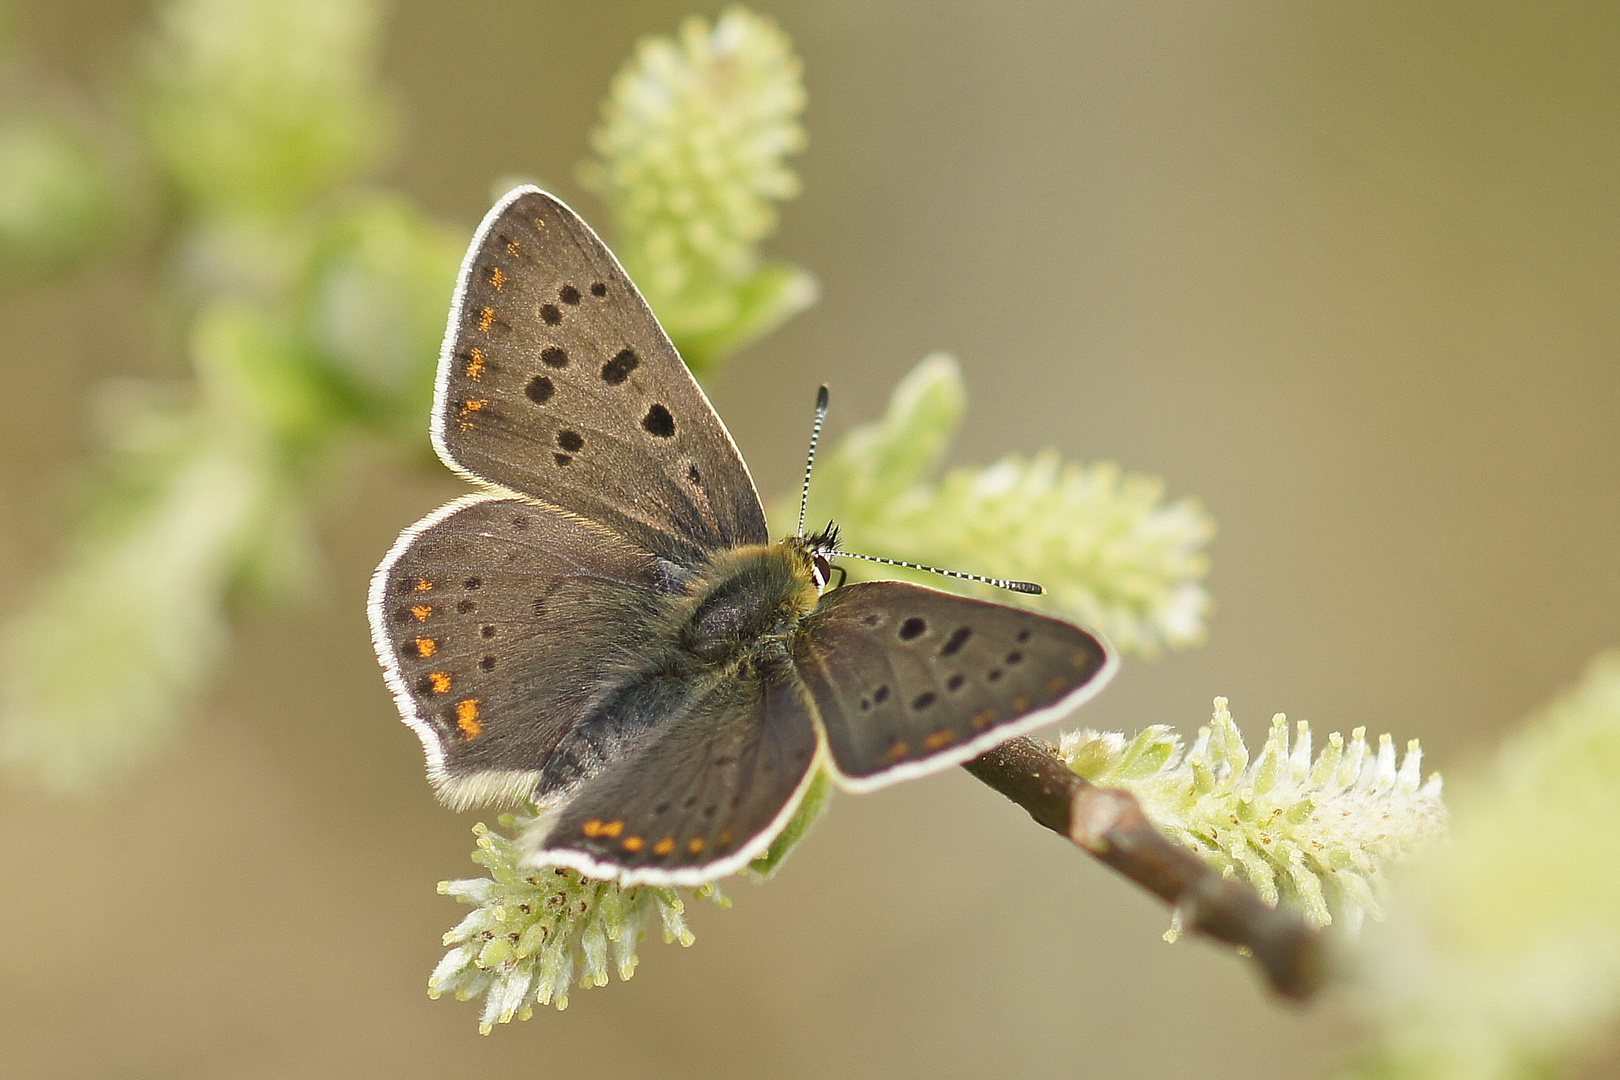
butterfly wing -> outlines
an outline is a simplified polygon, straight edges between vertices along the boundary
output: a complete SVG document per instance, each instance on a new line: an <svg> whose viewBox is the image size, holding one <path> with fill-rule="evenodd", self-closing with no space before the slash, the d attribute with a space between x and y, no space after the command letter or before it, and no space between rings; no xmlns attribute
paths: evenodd
<svg viewBox="0 0 1620 1080"><path fill-rule="evenodd" d="M813 777L818 742L805 688L785 658L775 665L749 665L701 679L648 680L615 701L615 713L629 726L647 731L639 746L584 782L522 838L535 864L569 866L591 876L614 878L625 884L699 884L733 872L764 851L789 820ZM642 712L651 712L651 725L641 723Z"/></svg>
<svg viewBox="0 0 1620 1080"><path fill-rule="evenodd" d="M653 636L667 596L680 588L681 570L599 524L524 501L485 495L454 501L405 532L372 578L369 611L374 643L404 720L419 734L427 754L430 777L443 800L459 808L485 801L510 801L567 787L591 767L590 738L578 732L602 700L638 666L631 647Z"/></svg>
<svg viewBox="0 0 1620 1080"><path fill-rule="evenodd" d="M572 210L545 192L528 186L511 192L490 211L472 242L460 275L438 376L433 423L434 445L448 465L473 479L532 497L607 525L649 549L694 567L704 553L768 540L761 503L740 455L725 428L641 296L606 246Z"/></svg>
<svg viewBox="0 0 1620 1080"><path fill-rule="evenodd" d="M1072 624L1014 607L980 601L902 582L884 581L853 585L828 592L805 622L796 643L796 661L815 702L842 787L867 790L966 761L1019 734L1056 719L1091 696L1112 676L1117 661L1098 639Z"/></svg>

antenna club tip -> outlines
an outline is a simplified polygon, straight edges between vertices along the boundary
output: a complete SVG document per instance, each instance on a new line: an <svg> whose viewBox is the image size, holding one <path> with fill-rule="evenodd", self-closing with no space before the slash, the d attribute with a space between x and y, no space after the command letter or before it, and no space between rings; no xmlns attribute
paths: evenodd
<svg viewBox="0 0 1620 1080"><path fill-rule="evenodd" d="M818 391L816 402L816 408L819 410L827 410L830 398L829 386L826 384L822 384Z"/></svg>
<svg viewBox="0 0 1620 1080"><path fill-rule="evenodd" d="M1044 595L1046 591L1043 586L1033 582L1017 581L1012 581L1007 583L1007 587L1013 591L1030 595Z"/></svg>

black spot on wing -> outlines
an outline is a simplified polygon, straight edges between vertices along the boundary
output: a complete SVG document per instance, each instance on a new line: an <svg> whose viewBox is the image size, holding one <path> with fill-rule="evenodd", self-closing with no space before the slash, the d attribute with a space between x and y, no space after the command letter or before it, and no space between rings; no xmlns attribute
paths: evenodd
<svg viewBox="0 0 1620 1080"><path fill-rule="evenodd" d="M633 349L625 348L601 368L601 379L610 385L621 385L640 364L640 359Z"/></svg>
<svg viewBox="0 0 1620 1080"><path fill-rule="evenodd" d="M946 657L955 655L963 646L971 636L972 632L970 628L963 626L953 631L939 651L939 656Z"/></svg>
<svg viewBox="0 0 1620 1080"><path fill-rule="evenodd" d="M675 432L675 422L669 410L662 403L654 403L647 412L642 421L642 426L648 433L661 438L668 438L673 436Z"/></svg>

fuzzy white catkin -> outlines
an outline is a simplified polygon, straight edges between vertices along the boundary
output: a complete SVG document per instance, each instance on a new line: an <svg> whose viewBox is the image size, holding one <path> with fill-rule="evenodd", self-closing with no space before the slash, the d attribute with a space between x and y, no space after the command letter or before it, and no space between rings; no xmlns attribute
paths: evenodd
<svg viewBox="0 0 1620 1080"><path fill-rule="evenodd" d="M1349 935L1358 932L1365 916L1379 916L1388 866L1415 853L1444 833L1447 819L1439 775L1421 776L1421 749L1414 739L1399 758L1390 735L1382 735L1374 749L1360 727L1347 738L1333 732L1313 758L1311 728L1303 721L1292 727L1281 713L1274 717L1265 743L1252 759L1223 697L1215 699L1214 716L1189 748L1172 728L1154 725L1133 738L1088 730L1063 734L1060 753L1075 771L1096 784L1131 790L1155 825L1224 872L1248 880L1269 903L1294 905L1321 927L1337 922Z"/></svg>

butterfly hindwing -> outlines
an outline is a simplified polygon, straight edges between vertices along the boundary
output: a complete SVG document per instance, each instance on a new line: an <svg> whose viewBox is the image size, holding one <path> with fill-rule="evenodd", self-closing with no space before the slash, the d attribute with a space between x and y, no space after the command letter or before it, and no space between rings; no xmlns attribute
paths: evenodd
<svg viewBox="0 0 1620 1080"><path fill-rule="evenodd" d="M1097 691L1112 674L1114 660L1099 640L1074 625L1023 609L970 599L907 583L889 581L856 584L828 592L802 628L795 657L821 717L833 765L844 787L862 791L965 761L1018 734L1055 719Z"/></svg>
<svg viewBox="0 0 1620 1080"><path fill-rule="evenodd" d="M370 604L373 638L404 719L416 730L427 752L430 776L443 799L457 806L522 799L540 786L566 787L590 762L558 762L559 748L638 664L634 644L652 637L666 596L679 587L679 568L652 556L606 528L554 510L514 499L476 496L447 505L406 532L373 577Z"/></svg>
<svg viewBox="0 0 1620 1080"><path fill-rule="evenodd" d="M568 865L593 876L618 878L622 883L697 884L734 871L762 852L787 822L810 780L817 753L817 736L803 685L785 658L772 665L747 665L709 678L691 679L642 696L660 714L651 725L641 725L633 715L624 717L629 726L648 730L641 744L580 785L524 839L535 863Z"/></svg>
<svg viewBox="0 0 1620 1080"><path fill-rule="evenodd" d="M535 188L518 188L493 207L474 239L461 272L439 372L433 426L436 445L446 462L474 478L579 513L690 567L707 551L767 541L763 510L745 466L726 430L634 285L597 235L568 206Z"/></svg>

